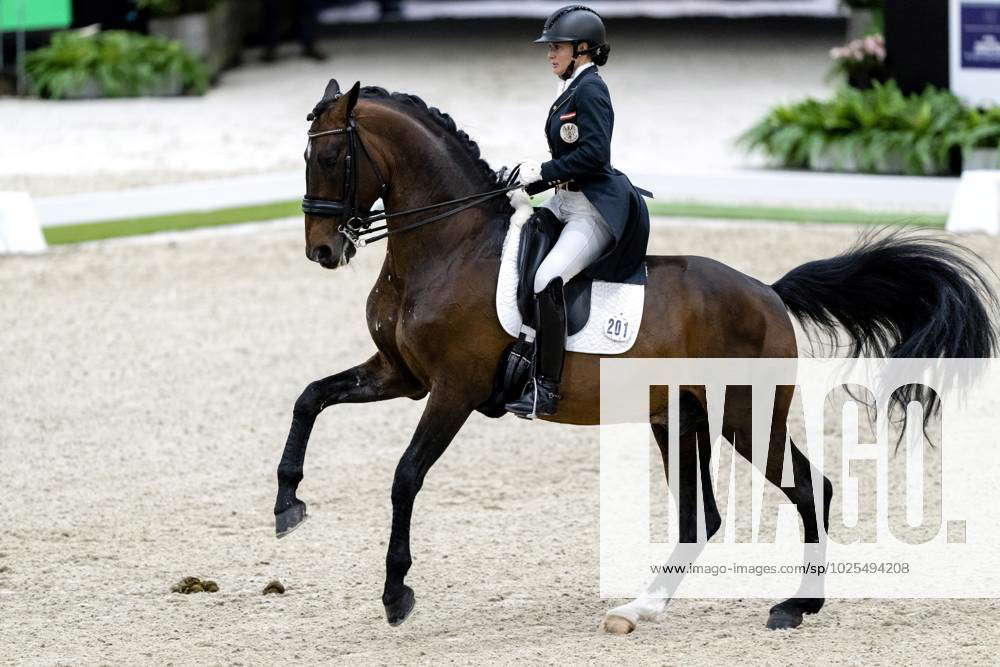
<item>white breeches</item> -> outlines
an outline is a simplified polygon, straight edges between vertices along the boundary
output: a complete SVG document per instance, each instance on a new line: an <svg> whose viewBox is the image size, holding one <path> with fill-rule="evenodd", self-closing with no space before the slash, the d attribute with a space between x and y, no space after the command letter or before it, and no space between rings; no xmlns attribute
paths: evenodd
<svg viewBox="0 0 1000 667"><path fill-rule="evenodd" d="M539 294L555 277L562 277L564 284L587 267L602 254L613 238L601 214L589 201L583 193L559 189L542 207L550 209L564 225L556 243L543 260L537 271L534 282L534 292Z"/></svg>

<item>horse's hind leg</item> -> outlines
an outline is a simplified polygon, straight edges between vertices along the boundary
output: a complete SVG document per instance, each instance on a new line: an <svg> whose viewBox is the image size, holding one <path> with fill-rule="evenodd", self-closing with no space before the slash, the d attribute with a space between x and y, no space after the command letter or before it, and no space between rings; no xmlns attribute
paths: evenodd
<svg viewBox="0 0 1000 667"><path fill-rule="evenodd" d="M791 440L787 438L787 444L792 456L793 486L781 486L787 435L787 415L795 387L785 386L776 391L772 420L772 425L764 473L766 479L779 488L795 506L803 522L805 542L803 564L806 568L797 595L770 608L767 625L768 629L787 629L796 627L802 623L803 615L817 613L824 604L822 571L818 568L825 565L827 531L829 526L829 512L833 489L831 482L824 476L822 480L823 496L823 520L824 530L820 533L816 519L815 499L812 485L813 475L820 474ZM748 396L735 411L726 414L726 435L740 454L752 462L752 434L750 401Z"/></svg>
<svg viewBox="0 0 1000 667"><path fill-rule="evenodd" d="M693 562L701 552L707 540L719 529L721 522L713 491L709 465L711 455L710 436L707 425L701 418L704 413L698 414L682 399L681 409L682 423L689 430L681 434L679 440L679 489L672 490L678 497L679 540L662 571L648 588L645 595L631 602L608 611L601 623L601 629L614 634L625 634L633 631L640 620L658 620L683 577L683 572L668 572L668 569L681 568ZM664 424L651 424L652 430L660 451L668 484L669 478L668 430ZM705 521L705 541L698 541L697 491L699 472L702 490Z"/></svg>
<svg viewBox="0 0 1000 667"><path fill-rule="evenodd" d="M300 525L306 519L306 505L296 497L296 490L303 477L304 458L309 437L316 418L323 409L337 403L363 403L421 394L421 390L409 378L402 375L379 353L360 365L309 384L294 404L292 423L277 472L278 490L274 511L277 537L283 537Z"/></svg>
<svg viewBox="0 0 1000 667"><path fill-rule="evenodd" d="M775 477L768 475L768 479L777 485L791 502L795 504L804 525L804 551L803 564L806 569L803 573L799 592L793 597L770 608L767 624L768 629L786 629L796 627L802 623L803 614L816 614L824 605L824 574L816 568L825 567L827 533L829 526L829 515L833 489L830 480L823 476L823 518L824 529L821 535L816 522L815 503L812 481L814 474L820 474L789 438L788 446L791 452L794 487L781 487L781 465Z"/></svg>

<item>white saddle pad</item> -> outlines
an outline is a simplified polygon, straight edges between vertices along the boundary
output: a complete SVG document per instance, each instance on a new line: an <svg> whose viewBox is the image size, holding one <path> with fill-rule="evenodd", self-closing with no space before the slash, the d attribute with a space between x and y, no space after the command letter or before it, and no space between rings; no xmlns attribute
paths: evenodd
<svg viewBox="0 0 1000 667"><path fill-rule="evenodd" d="M585 327L575 334L567 338L566 351L606 355L620 354L629 350L634 343L640 326L643 308L645 286L594 280L592 284L590 317ZM496 296L497 315L505 331L516 338L519 334L522 322L517 303L517 257L522 227L534 211L524 190L517 190L510 200L515 208L503 247Z"/></svg>

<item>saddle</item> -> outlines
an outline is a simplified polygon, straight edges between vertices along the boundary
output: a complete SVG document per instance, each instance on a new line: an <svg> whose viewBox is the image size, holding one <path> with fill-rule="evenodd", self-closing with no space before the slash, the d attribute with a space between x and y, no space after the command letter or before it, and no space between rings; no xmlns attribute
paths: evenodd
<svg viewBox="0 0 1000 667"><path fill-rule="evenodd" d="M498 316L505 330L517 338L504 350L495 373L492 394L476 409L490 418L507 414L503 405L520 395L529 377L534 354L533 334L534 324L533 289L535 276L540 265L559 237L563 225L551 211L545 208L532 209L528 206L523 214L526 221L508 229L501 260L501 272L498 282ZM634 340L641 316L646 269L644 261L634 276L624 283L610 283L592 279L585 270L570 280L564 287L567 316L567 350L601 355L618 354L628 350Z"/></svg>

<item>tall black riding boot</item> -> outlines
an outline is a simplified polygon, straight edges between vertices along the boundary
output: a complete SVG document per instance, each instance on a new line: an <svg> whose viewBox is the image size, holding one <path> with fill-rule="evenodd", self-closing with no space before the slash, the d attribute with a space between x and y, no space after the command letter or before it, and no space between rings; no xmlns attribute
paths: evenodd
<svg viewBox="0 0 1000 667"><path fill-rule="evenodd" d="M535 296L535 325L536 329L535 352L532 381L527 384L521 397L505 406L507 411L529 419L538 416L547 416L555 414L559 397L558 387L561 380L566 339L566 312L562 278L556 278L548 284L544 290Z"/></svg>

